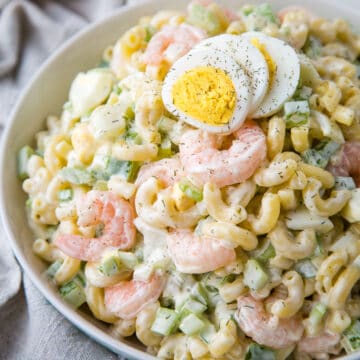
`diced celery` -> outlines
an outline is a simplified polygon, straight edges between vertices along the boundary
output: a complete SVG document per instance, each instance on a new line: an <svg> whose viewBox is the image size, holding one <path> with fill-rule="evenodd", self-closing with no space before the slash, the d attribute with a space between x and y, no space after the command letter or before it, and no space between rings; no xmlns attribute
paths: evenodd
<svg viewBox="0 0 360 360"><path fill-rule="evenodd" d="M307 86L301 86L303 87L298 88L295 93L293 97L296 100L308 100L312 93L312 88Z"/></svg>
<svg viewBox="0 0 360 360"><path fill-rule="evenodd" d="M152 331L158 334L166 336L170 335L177 327L178 325L178 314L173 310L161 307L160 307L157 311L155 320L151 327L151 331Z"/></svg>
<svg viewBox="0 0 360 360"><path fill-rule="evenodd" d="M244 272L244 282L250 289L255 290L259 290L265 286L269 279L268 275L258 261L254 259L249 259L246 264Z"/></svg>
<svg viewBox="0 0 360 360"><path fill-rule="evenodd" d="M93 174L83 169L67 167L66 167L60 170L60 176L65 180L73 184L80 185L92 185L95 181Z"/></svg>
<svg viewBox="0 0 360 360"><path fill-rule="evenodd" d="M76 276L76 277L63 285L59 288L59 291L61 295L65 300L76 308L80 307L85 301L86 303L86 298L84 290L84 281L78 276Z"/></svg>
<svg viewBox="0 0 360 360"><path fill-rule="evenodd" d="M343 334L342 344L344 347L347 353L351 353L357 351L360 347L360 322L359 320L355 320L350 326L350 327L345 330Z"/></svg>
<svg viewBox="0 0 360 360"><path fill-rule="evenodd" d="M180 312L183 313L189 313L200 314L206 311L207 307L206 305L199 301L190 297L189 297L182 306Z"/></svg>
<svg viewBox="0 0 360 360"><path fill-rule="evenodd" d="M254 258L261 263L267 263L271 258L275 257L276 253L274 248L271 243L268 239L265 239L261 245L256 250L251 253Z"/></svg>
<svg viewBox="0 0 360 360"><path fill-rule="evenodd" d="M18 176L20 180L24 180L29 177L27 170L27 165L30 158L34 153L34 150L29 146L27 145L23 147L18 151L17 160L17 170Z"/></svg>
<svg viewBox="0 0 360 360"><path fill-rule="evenodd" d="M156 28L150 25L147 25L145 28L146 35L145 38L145 42L149 42L153 36L156 32L157 31Z"/></svg>
<svg viewBox="0 0 360 360"><path fill-rule="evenodd" d="M134 269L138 264L138 260L135 254L131 252L118 251L117 254L122 264L124 264L124 266L130 269Z"/></svg>
<svg viewBox="0 0 360 360"><path fill-rule="evenodd" d="M309 101L303 100L299 101L290 101L285 103L284 106L284 110L286 118L286 126L287 128L291 128L307 124L308 122L309 117L310 113L310 108L308 102Z"/></svg>
<svg viewBox="0 0 360 360"><path fill-rule="evenodd" d="M205 324L201 319L194 314L189 314L183 319L182 320L179 326L180 330L187 335L193 335L198 333L204 328Z"/></svg>
<svg viewBox="0 0 360 360"><path fill-rule="evenodd" d="M205 343L209 344L211 341L212 337L216 334L216 330L214 325L208 321L205 321L205 325L202 329L199 334L199 336Z"/></svg>
<svg viewBox="0 0 360 360"><path fill-rule="evenodd" d="M118 84L120 83L118 83L114 85L113 88L113 92L114 92L118 95L120 95L122 91L122 89L120 85Z"/></svg>
<svg viewBox="0 0 360 360"><path fill-rule="evenodd" d="M171 157L173 154L172 148L172 144L169 137L165 136L162 141L159 147L158 152L158 158L163 159L161 158Z"/></svg>
<svg viewBox="0 0 360 360"><path fill-rule="evenodd" d="M203 286L200 282L197 282L194 286L191 291L191 294L194 298L195 299L202 303L202 304L207 305L208 301L207 294Z"/></svg>
<svg viewBox="0 0 360 360"><path fill-rule="evenodd" d="M56 260L58 261L53 262L48 268L45 272L44 274L48 277L50 278L54 278L55 275L61 266L62 265L62 261L60 260Z"/></svg>
<svg viewBox="0 0 360 360"><path fill-rule="evenodd" d="M135 144L138 145L142 144L142 140L139 134L132 128L131 128L126 132L125 137L125 139L127 143Z"/></svg>
<svg viewBox="0 0 360 360"><path fill-rule="evenodd" d="M303 278L310 279L308 278L313 278L316 276L317 270L313 263L312 263L310 259L303 259L305 260L300 260L297 262L296 263L294 268Z"/></svg>
<svg viewBox="0 0 360 360"><path fill-rule="evenodd" d="M334 186L336 190L344 190L342 189L352 190L356 188L356 185L353 178L352 177L348 177L338 176L339 177L335 177L335 186Z"/></svg>
<svg viewBox="0 0 360 360"><path fill-rule="evenodd" d="M270 4L266 3L263 3L256 7L254 10L256 14L265 18L270 22L275 23L277 22L277 18L272 9Z"/></svg>
<svg viewBox="0 0 360 360"><path fill-rule="evenodd" d="M209 33L209 35L215 35L221 32L222 28L220 20L215 13L203 6L199 4L193 3L190 8L188 17L187 22L195 26L199 27L203 29Z"/></svg>
<svg viewBox="0 0 360 360"><path fill-rule="evenodd" d="M249 346L245 358L245 360L276 360L275 354L274 351L266 347L253 343Z"/></svg>
<svg viewBox="0 0 360 360"><path fill-rule="evenodd" d="M166 134L168 134L173 128L177 122L177 121L172 119L165 116L162 116L158 122L158 129L161 133Z"/></svg>
<svg viewBox="0 0 360 360"><path fill-rule="evenodd" d="M117 174L115 175L119 175L126 181L134 181L134 178L135 179L140 166L138 162L120 160L114 159L116 158L109 157L108 159L107 157L105 171L107 179L112 175Z"/></svg>
<svg viewBox="0 0 360 360"><path fill-rule="evenodd" d="M327 166L330 159L332 155L336 153L339 150L340 146L339 144L333 141L330 141L321 143L314 148L306 150L302 153L302 157L305 162L309 164L323 168Z"/></svg>
<svg viewBox="0 0 360 360"><path fill-rule="evenodd" d="M321 52L321 44L320 40L315 37L311 36L309 36L303 48L304 53L309 57L309 58L314 59L320 56Z"/></svg>
<svg viewBox="0 0 360 360"><path fill-rule="evenodd" d="M69 188L68 189L64 189L59 191L58 194L58 200L61 201L68 201L72 199L73 197L73 189Z"/></svg>
<svg viewBox="0 0 360 360"><path fill-rule="evenodd" d="M116 256L109 256L111 257L107 257L99 264L98 269L99 271L106 276L110 277L115 275L119 273L121 270L121 264L120 259Z"/></svg>
<svg viewBox="0 0 360 360"><path fill-rule="evenodd" d="M183 180L179 183L179 187L182 192L188 197L192 199L197 202L201 201L203 199L203 195L201 190L189 181L187 180Z"/></svg>
<svg viewBox="0 0 360 360"><path fill-rule="evenodd" d="M123 115L124 119L128 122L129 122L135 119L134 104L130 105L132 106L128 106Z"/></svg>
<svg viewBox="0 0 360 360"><path fill-rule="evenodd" d="M310 313L309 320L310 320L312 324L316 325L320 323L324 316L327 310L327 308L324 304L320 303L317 303L312 309Z"/></svg>

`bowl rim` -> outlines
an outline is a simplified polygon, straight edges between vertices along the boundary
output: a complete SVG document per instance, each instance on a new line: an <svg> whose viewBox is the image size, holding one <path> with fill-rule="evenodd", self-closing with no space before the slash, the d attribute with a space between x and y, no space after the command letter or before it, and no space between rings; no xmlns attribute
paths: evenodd
<svg viewBox="0 0 360 360"><path fill-rule="evenodd" d="M23 251L15 239L11 229L7 212L4 206L4 194L6 190L4 177L0 175L0 211L1 219L4 229L4 236L8 239L12 251L20 265L21 269L30 279L37 289L45 299L73 325L77 327L79 330L112 352L134 358L152 360L156 358L149 354L123 342L121 339L116 339L89 321L78 311L72 308L45 287L39 275L28 262L23 254ZM6 168L6 148L10 141L9 135L11 131L14 120L22 106L23 101L28 95L32 88L34 83L38 80L47 69L50 64L55 61L58 56L75 42L89 32L105 24L112 19L127 13L130 10L140 9L145 4L155 3L156 0L140 0L134 4L126 4L120 7L111 14L99 20L84 26L84 28L72 35L59 46L54 52L50 54L35 73L27 80L27 84L21 92L17 101L14 107L10 113L1 137L0 156L0 164L1 174Z"/></svg>
<svg viewBox="0 0 360 360"><path fill-rule="evenodd" d="M116 354L128 356L133 359L155 360L157 358L145 352L125 343L120 339L116 339L88 320L81 313L68 305L51 291L47 289L40 276L28 262L23 254L23 251L17 242L11 228L7 212L4 205L5 183L4 177L0 175L0 219L3 225L5 235L9 241L10 247L18 262L22 271L28 276L37 289L46 300L50 302L53 307L73 325L90 338ZM25 98L29 95L34 83L38 80L47 69L50 64L55 61L58 56L75 42L89 32L105 24L111 20L131 10L141 9L142 6L147 5L156 4L159 0L137 0L136 3L125 4L116 9L112 14L107 15L101 19L85 25L84 28L72 35L59 46L54 52L49 55L33 75L27 81L27 83L21 91L13 109L8 116L8 119L2 132L0 140L0 170L2 174L6 168L6 148L10 141L9 135L12 129L12 125L21 108ZM357 1L349 0L354 4L346 3L342 4L343 8L353 9L356 14L360 15L360 9L356 9ZM339 357L335 359L352 360L356 360L360 354L360 349L358 352ZM334 7L339 7L338 0L328 0L327 4ZM286 4L287 7L292 4Z"/></svg>

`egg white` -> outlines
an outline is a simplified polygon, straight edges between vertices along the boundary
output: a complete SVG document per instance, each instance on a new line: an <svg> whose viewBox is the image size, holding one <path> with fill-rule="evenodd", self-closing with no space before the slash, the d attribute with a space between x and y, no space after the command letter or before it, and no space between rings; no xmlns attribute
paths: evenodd
<svg viewBox="0 0 360 360"><path fill-rule="evenodd" d="M224 53L225 56L229 56L235 59L242 67L249 78L251 84L252 102L249 111L249 115L256 111L260 104L263 100L268 90L269 82L269 74L267 62L259 50L245 39L237 35L223 34L201 41L198 45L197 44L191 52L201 49L213 49Z"/></svg>
<svg viewBox="0 0 360 360"><path fill-rule="evenodd" d="M249 111L252 99L251 92L250 80L240 65L232 57L224 56L224 53L213 49L207 49L201 50L199 49L184 56L175 62L169 71L164 81L162 91L162 98L165 106L169 112L173 114L181 120L193 126L204 130L211 133L216 133L227 134L239 129L245 120ZM223 125L210 125L194 118L183 112L174 105L172 94L173 87L177 80L186 72L197 67L209 66L223 70L231 79L236 92L236 102L233 114L228 123Z"/></svg>
<svg viewBox="0 0 360 360"><path fill-rule="evenodd" d="M267 117L274 114L281 108L284 103L292 97L298 85L300 76L300 61L294 49L283 41L266 35L260 32L246 32L239 36L251 43L251 39L255 38L265 45L267 51L272 59L276 63L277 68L267 93L256 111L252 115L253 118L258 118Z"/></svg>

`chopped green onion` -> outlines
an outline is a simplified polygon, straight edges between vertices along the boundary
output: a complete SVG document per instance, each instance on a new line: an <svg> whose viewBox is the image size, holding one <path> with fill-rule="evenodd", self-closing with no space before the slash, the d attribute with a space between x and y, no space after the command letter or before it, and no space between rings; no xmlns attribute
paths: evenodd
<svg viewBox="0 0 360 360"><path fill-rule="evenodd" d="M202 329L199 334L199 337L207 344L208 344L212 341L211 340L216 333L216 330L214 325L208 321L205 321L205 325Z"/></svg>
<svg viewBox="0 0 360 360"><path fill-rule="evenodd" d="M177 328L179 315L173 310L161 307L157 310L157 311L155 320L151 327L151 331L161 335L167 336L169 335Z"/></svg>
<svg viewBox="0 0 360 360"><path fill-rule="evenodd" d="M209 35L215 35L221 32L222 28L220 20L214 12L199 4L193 3L189 10L189 14L187 20L187 22L195 26L199 27L203 29L209 33Z"/></svg>
<svg viewBox="0 0 360 360"><path fill-rule="evenodd" d="M342 344L344 347L347 353L351 353L357 351L360 347L360 321L356 319L350 326L350 327L345 330L343 334Z"/></svg>
<svg viewBox="0 0 360 360"><path fill-rule="evenodd" d="M312 263L310 259L305 259L297 262L296 263L294 267L294 268L302 277L306 279L313 278L316 276L317 272L317 270L313 263Z"/></svg>
<svg viewBox="0 0 360 360"><path fill-rule="evenodd" d="M130 252L118 251L117 254L122 264L124 264L124 266L130 269L134 269L138 264L138 259L136 255L134 253Z"/></svg>
<svg viewBox="0 0 360 360"><path fill-rule="evenodd" d="M197 202L201 201L203 199L203 195L201 190L189 181L187 180L183 180L179 183L179 187L182 192L188 197L191 199L192 199Z"/></svg>
<svg viewBox="0 0 360 360"><path fill-rule="evenodd" d="M284 109L286 120L285 118L287 128L291 128L296 127L307 124L308 122L309 117L310 113L310 108L308 102L309 101L303 100L299 101L294 101L286 102L284 105Z"/></svg>
<svg viewBox="0 0 360 360"><path fill-rule="evenodd" d="M69 188L68 189L64 189L59 191L58 194L58 200L61 201L68 201L72 199L73 197L73 189Z"/></svg>
<svg viewBox="0 0 360 360"><path fill-rule="evenodd" d="M269 280L269 276L268 275L264 270L258 261L254 259L249 259L246 264L244 272L244 283L251 289L256 291L262 289L268 281Z"/></svg>
<svg viewBox="0 0 360 360"><path fill-rule="evenodd" d="M275 353L270 349L263 346L257 345L259 344L252 343L249 347L246 354L245 359L246 360L276 360Z"/></svg>
<svg viewBox="0 0 360 360"><path fill-rule="evenodd" d="M205 323L198 317L194 314L189 314L182 320L179 326L180 330L187 335L194 335L198 333L205 327Z"/></svg>
<svg viewBox="0 0 360 360"><path fill-rule="evenodd" d="M86 170L77 168L66 167L60 170L60 176L65 180L73 184L80 185L90 185L94 184L95 180L94 175Z"/></svg>
<svg viewBox="0 0 360 360"><path fill-rule="evenodd" d="M275 257L276 253L274 248L269 240L270 239L265 239L257 249L251 253L252 257L254 257L259 262L264 264L268 262L271 258Z"/></svg>
<svg viewBox="0 0 360 360"><path fill-rule="evenodd" d="M83 304L86 300L86 296L84 290L84 281L80 276L76 276L76 277L66 283L59 288L59 291L61 295L65 300L76 308L77 308Z"/></svg>
<svg viewBox="0 0 360 360"><path fill-rule="evenodd" d="M333 141L327 141L321 143L314 148L306 150L302 153L302 157L305 162L309 164L323 168L327 166L330 159L332 155L336 153L339 150L340 146L339 144Z"/></svg>
<svg viewBox="0 0 360 360"><path fill-rule="evenodd" d="M44 274L48 277L50 278L54 278L55 275L61 266L63 262L61 261L63 260L58 260L54 262L48 267Z"/></svg>
<svg viewBox="0 0 360 360"><path fill-rule="evenodd" d="M27 165L30 158L34 153L34 150L29 146L27 145L23 147L18 151L17 160L17 170L18 176L20 180L24 180L29 177L27 170Z"/></svg>
<svg viewBox="0 0 360 360"><path fill-rule="evenodd" d="M116 256L111 256L106 258L102 261L98 267L98 270L104 275L110 277L115 275L121 272L121 264L120 259Z"/></svg>
<svg viewBox="0 0 360 360"><path fill-rule="evenodd" d="M338 176L339 177L335 177L335 186L334 186L336 190L344 190L342 189L352 190L356 188L356 185L353 178L352 177L348 177Z"/></svg>

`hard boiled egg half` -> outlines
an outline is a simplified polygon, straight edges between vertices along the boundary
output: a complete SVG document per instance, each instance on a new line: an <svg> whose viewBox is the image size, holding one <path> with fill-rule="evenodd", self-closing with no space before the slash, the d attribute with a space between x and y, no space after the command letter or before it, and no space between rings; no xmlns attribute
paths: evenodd
<svg viewBox="0 0 360 360"><path fill-rule="evenodd" d="M257 118L270 116L281 108L284 102L292 96L297 87L300 74L300 64L296 52L288 45L282 41L265 35L259 32L252 32L241 35L221 35L207 39L201 42L186 55L175 62L165 78L162 91L163 102L168 111L186 123L209 132L225 134L233 132L240 128L247 117Z"/></svg>

